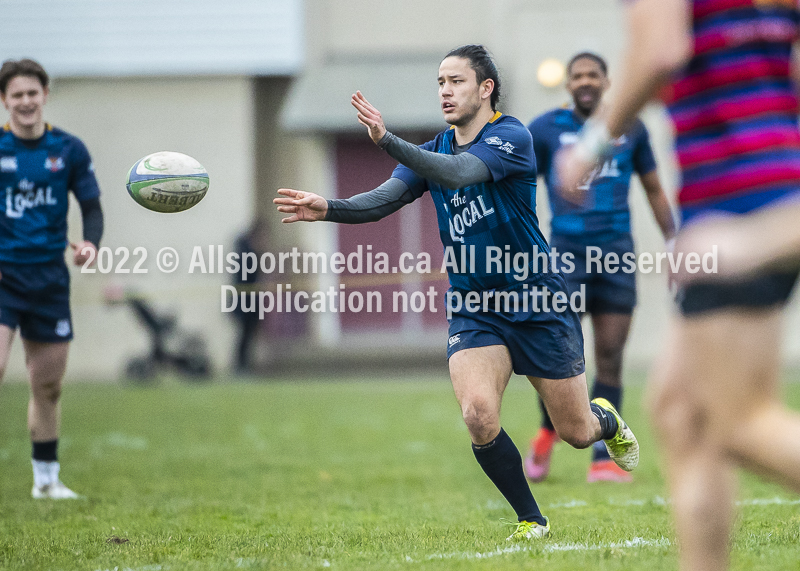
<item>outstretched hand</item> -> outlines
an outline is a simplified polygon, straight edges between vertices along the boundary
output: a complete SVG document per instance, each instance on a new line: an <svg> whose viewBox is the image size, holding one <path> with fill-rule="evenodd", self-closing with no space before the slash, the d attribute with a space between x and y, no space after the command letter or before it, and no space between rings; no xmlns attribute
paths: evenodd
<svg viewBox="0 0 800 571"><path fill-rule="evenodd" d="M588 187L586 183L596 165L588 162L577 153L574 145L561 148L556 154L555 161L559 184L559 191L563 198L576 205L582 204L586 199Z"/></svg>
<svg viewBox="0 0 800 571"><path fill-rule="evenodd" d="M351 104L355 107L358 112L357 117L359 122L368 128L369 134L374 143L377 144L386 133L387 131L380 112L374 106L368 102L361 92L357 91L351 98Z"/></svg>
<svg viewBox="0 0 800 571"><path fill-rule="evenodd" d="M279 189L278 194L283 195L273 200L273 203L277 205L277 210L282 213L290 214L292 215L282 219L282 223L291 223L301 221L305 221L310 222L315 221L324 220L328 209L327 200L320 196L313 193L289 189Z"/></svg>

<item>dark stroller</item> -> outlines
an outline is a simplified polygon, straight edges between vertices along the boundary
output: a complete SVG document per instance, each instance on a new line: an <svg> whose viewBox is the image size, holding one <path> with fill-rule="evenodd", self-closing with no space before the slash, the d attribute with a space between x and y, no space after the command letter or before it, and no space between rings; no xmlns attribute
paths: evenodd
<svg viewBox="0 0 800 571"><path fill-rule="evenodd" d="M106 300L111 304L126 304L133 310L139 322L143 325L150 337L150 349L149 354L131 358L125 366L125 378L138 382L151 382L162 372L172 372L191 381L204 381L212 376L212 365L204 337L198 333L185 330L178 325L176 316L167 314L159 314L154 307L142 297L134 294L124 294L113 288L106 291Z"/></svg>

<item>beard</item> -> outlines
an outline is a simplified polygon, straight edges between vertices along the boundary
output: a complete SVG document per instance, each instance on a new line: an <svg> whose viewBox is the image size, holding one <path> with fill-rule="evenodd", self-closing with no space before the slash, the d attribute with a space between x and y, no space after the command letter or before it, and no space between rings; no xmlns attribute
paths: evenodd
<svg viewBox="0 0 800 571"><path fill-rule="evenodd" d="M478 113L481 107L481 102L479 98L474 99L476 100L471 100L461 105L463 112L457 117L453 117L445 119L447 123L456 127L461 127L470 123Z"/></svg>

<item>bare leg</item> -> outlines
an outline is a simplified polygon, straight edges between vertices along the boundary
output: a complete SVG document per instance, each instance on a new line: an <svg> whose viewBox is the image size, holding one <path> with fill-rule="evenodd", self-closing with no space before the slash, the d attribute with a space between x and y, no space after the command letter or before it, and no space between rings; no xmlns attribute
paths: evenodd
<svg viewBox="0 0 800 571"><path fill-rule="evenodd" d="M599 313L591 315L595 342L595 351L597 375L597 382L612 387L622 387L622 370L624 349L628 336L633 315L622 313Z"/></svg>
<svg viewBox="0 0 800 571"><path fill-rule="evenodd" d="M795 440L800 427L800 416L785 409L777 399L776 391L779 374L780 310L715 312L707 316L677 319L673 324L665 352L655 368L651 402L654 419L664 444L683 569L712 571L727 569L728 539L733 521L734 465L739 464L771 477L800 491L800 444Z"/></svg>
<svg viewBox="0 0 800 571"><path fill-rule="evenodd" d="M60 397L62 380L66 367L69 343L43 343L23 339L26 357L26 361L31 387L31 396L28 409L28 426L32 441L43 442L57 439L59 434L60 414Z"/></svg>
<svg viewBox="0 0 800 571"><path fill-rule="evenodd" d="M4 325L0 325L0 382L2 382L7 365L12 344L14 337L14 330Z"/></svg>
<svg viewBox="0 0 800 571"><path fill-rule="evenodd" d="M680 569L695 571L727 570L729 551L729 536L734 517L733 498L735 491L735 475L731 466L714 446L709 434L707 413L694 392L697 384L704 381L704 377L686 360L687 340L681 336L677 327L673 327L664 351L654 367L650 387L650 409L664 452L667 480L672 498L676 532L680 546Z"/></svg>
<svg viewBox="0 0 800 571"><path fill-rule="evenodd" d="M601 438L601 428L598 420L591 411L585 373L566 379L546 379L534 377L527 377L532 385L536 388L546 407L556 431L560 438L574 447L581 449L589 447Z"/></svg>
<svg viewBox="0 0 800 571"><path fill-rule="evenodd" d="M507 348L502 345L490 346L463 350L456 353L449 359L449 368L455 395L461 407L463 417L469 431L473 443L480 445L488 443L496 437L500 430L500 413L502 396L512 373L511 359Z"/></svg>
<svg viewBox="0 0 800 571"><path fill-rule="evenodd" d="M502 396L511 374L512 366L508 350L503 344L485 347L466 349L455 353L449 360L452 383L473 443L472 447L476 460L487 476L515 510L520 524L509 539L529 539L533 537L543 537L549 533L549 524L537 505L525 478L520 454L510 437L500 427L500 412Z"/></svg>

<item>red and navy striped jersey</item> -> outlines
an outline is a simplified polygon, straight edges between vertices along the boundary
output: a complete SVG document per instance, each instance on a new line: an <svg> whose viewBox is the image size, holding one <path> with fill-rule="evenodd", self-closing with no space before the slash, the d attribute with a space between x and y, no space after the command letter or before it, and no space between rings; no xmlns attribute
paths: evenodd
<svg viewBox="0 0 800 571"><path fill-rule="evenodd" d="M668 90L667 101L676 131L676 146L683 177L679 198L684 221L708 209L736 212L747 212L800 189L800 131L798 127L798 97L791 78L791 49L798 36L798 0L693 0L694 54L689 64Z"/></svg>

